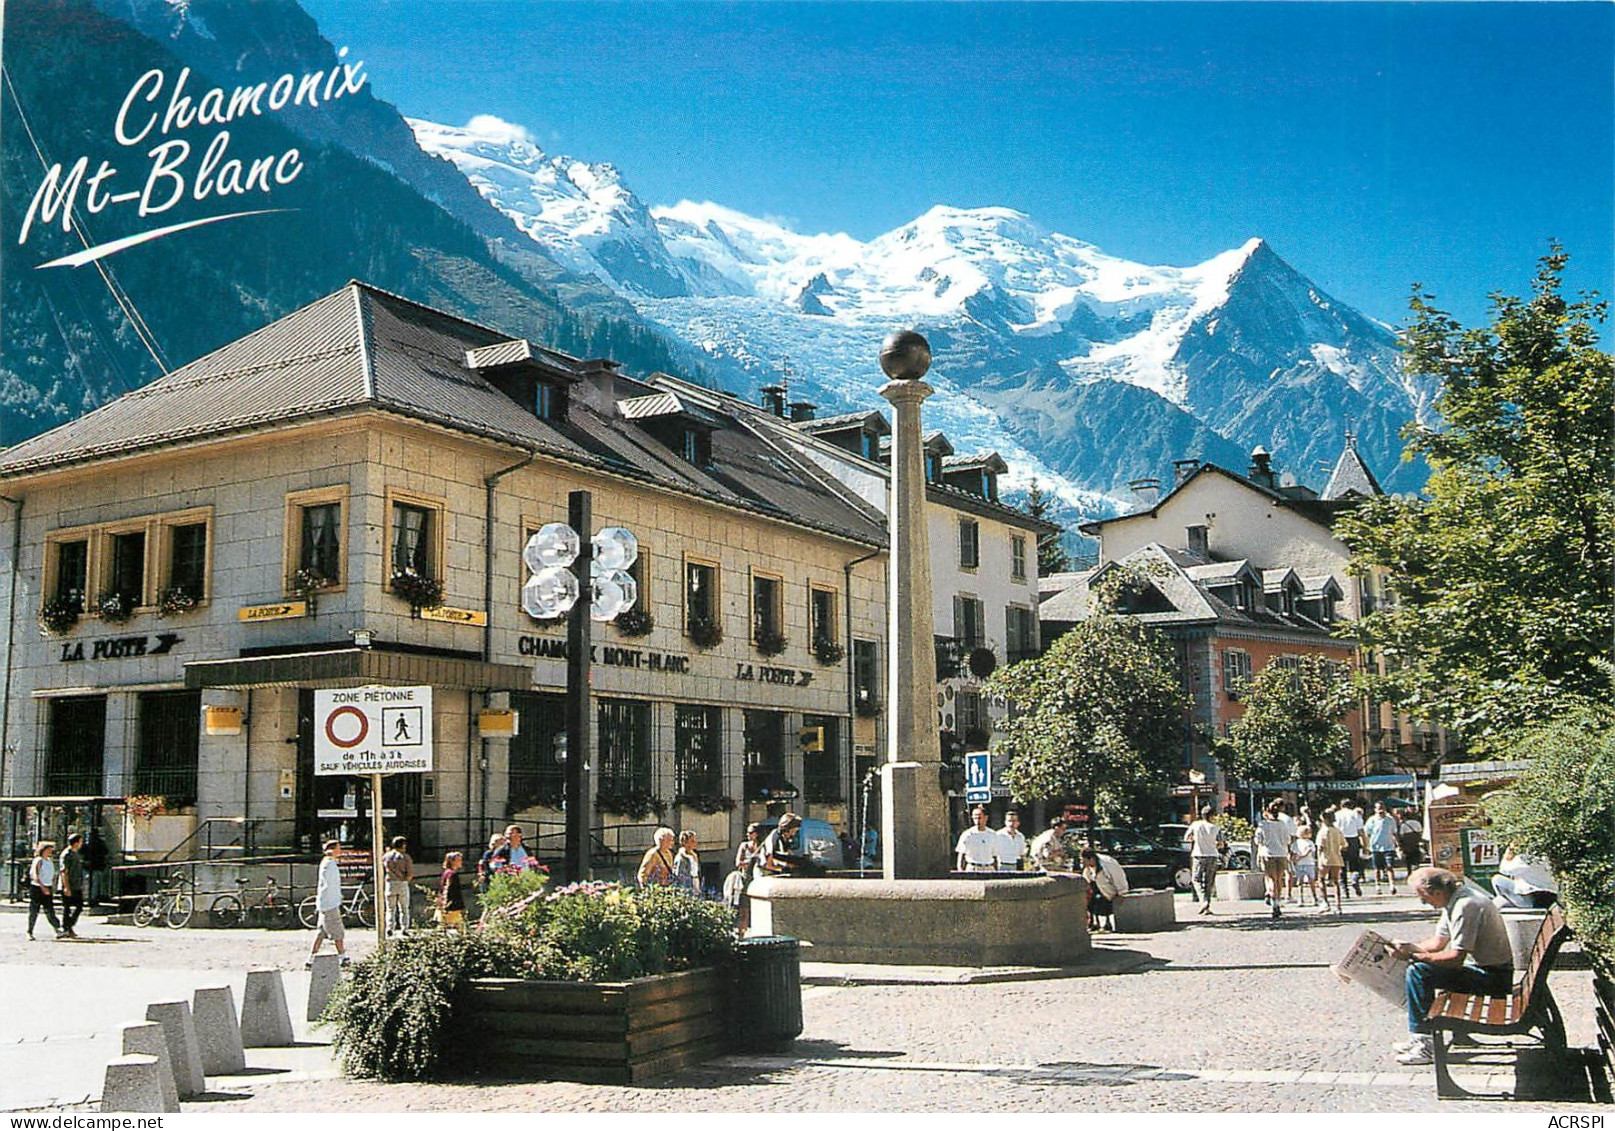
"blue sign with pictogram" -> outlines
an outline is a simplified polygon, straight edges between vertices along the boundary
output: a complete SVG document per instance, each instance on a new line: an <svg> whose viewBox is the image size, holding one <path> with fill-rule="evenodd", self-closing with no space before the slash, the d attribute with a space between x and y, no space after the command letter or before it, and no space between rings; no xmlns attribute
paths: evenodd
<svg viewBox="0 0 1615 1131"><path fill-rule="evenodd" d="M965 799L967 803L986 803L991 801L992 792L991 781L990 754L986 751L966 753L965 758L966 779Z"/></svg>

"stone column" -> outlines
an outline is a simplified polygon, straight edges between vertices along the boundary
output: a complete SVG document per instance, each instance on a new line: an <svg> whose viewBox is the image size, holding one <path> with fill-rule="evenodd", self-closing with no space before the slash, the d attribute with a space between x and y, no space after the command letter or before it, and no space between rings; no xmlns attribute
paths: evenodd
<svg viewBox="0 0 1615 1131"><path fill-rule="evenodd" d="M894 419L888 523L890 547L888 645L889 688L887 763L882 767L882 836L884 877L888 880L942 876L950 870L947 809L941 789L939 736L935 703L934 632L922 438L921 403L935 391L921 380L931 363L928 342L918 333L907 331L892 334L883 345L880 364L889 380L879 393L893 405Z"/></svg>

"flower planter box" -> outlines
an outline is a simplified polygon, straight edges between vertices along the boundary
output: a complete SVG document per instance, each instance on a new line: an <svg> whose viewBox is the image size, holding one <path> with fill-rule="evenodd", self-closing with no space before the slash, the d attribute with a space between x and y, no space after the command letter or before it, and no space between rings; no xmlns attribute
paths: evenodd
<svg viewBox="0 0 1615 1131"><path fill-rule="evenodd" d="M456 1002L452 1034L445 1046L445 1066L453 1071L523 1079L554 1079L590 1083L637 1084L719 1055L723 1050L724 983L720 971L710 968L614 983L583 983L505 979L473 979Z"/></svg>
<svg viewBox="0 0 1615 1131"><path fill-rule="evenodd" d="M122 847L125 854L138 857L166 855L194 834L197 827L197 816L193 813L163 813L144 818L125 814Z"/></svg>

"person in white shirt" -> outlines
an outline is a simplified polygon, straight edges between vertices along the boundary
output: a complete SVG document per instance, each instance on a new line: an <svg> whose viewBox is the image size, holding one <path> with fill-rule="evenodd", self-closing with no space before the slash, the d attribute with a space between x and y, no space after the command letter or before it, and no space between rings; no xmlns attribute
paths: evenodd
<svg viewBox="0 0 1615 1131"><path fill-rule="evenodd" d="M1225 842L1222 830L1213 822L1214 808L1208 804L1200 810L1199 819L1188 827L1185 838L1190 843L1194 882L1199 886L1202 902L1199 914L1210 915L1216 873L1221 860L1221 849Z"/></svg>
<svg viewBox="0 0 1615 1131"><path fill-rule="evenodd" d="M1130 889L1124 868L1112 857L1089 848L1083 850L1080 855L1084 876L1090 884L1088 911L1090 932L1102 929L1102 920L1108 924L1108 929L1114 931L1114 901Z"/></svg>
<svg viewBox="0 0 1615 1131"><path fill-rule="evenodd" d="M1290 815L1288 802L1281 799L1275 802L1275 812L1280 822L1285 828L1287 836L1287 848L1292 845L1298 835L1299 823ZM1287 857L1285 878L1286 902L1291 903L1296 902L1296 878L1293 867L1293 860Z"/></svg>
<svg viewBox="0 0 1615 1131"><path fill-rule="evenodd" d="M1049 828L1034 838L1030 846L1030 854L1034 865L1046 872L1070 872L1072 864L1071 857L1064 840L1069 823L1063 814L1054 818Z"/></svg>
<svg viewBox="0 0 1615 1131"><path fill-rule="evenodd" d="M988 812L985 806L977 805L972 811L974 826L961 834L956 844L956 871L975 872L996 871L999 849L999 835L988 827Z"/></svg>
<svg viewBox="0 0 1615 1131"><path fill-rule="evenodd" d="M1362 854L1361 836L1365 824L1361 812L1355 808L1353 800L1346 798L1341 801L1335 816L1335 827L1346 840L1345 861L1345 870L1354 885L1356 895L1361 896L1364 865Z"/></svg>
<svg viewBox="0 0 1615 1131"><path fill-rule="evenodd" d="M55 841L42 840L36 843L35 854L29 863L28 876L30 902L26 932L28 940L33 941L38 916L42 910L58 939L62 937L63 930L55 912L54 901L57 867L54 859Z"/></svg>
<svg viewBox="0 0 1615 1131"><path fill-rule="evenodd" d="M1311 826L1303 824L1299 828L1297 837L1290 845L1292 871L1295 885L1300 888L1300 901L1304 907L1307 891L1311 892L1313 905L1318 906L1320 902L1317 884L1318 868L1318 851Z"/></svg>
<svg viewBox="0 0 1615 1131"><path fill-rule="evenodd" d="M1515 846L1510 846L1504 854L1497 873L1492 879L1494 898L1499 907L1516 907L1542 909L1550 908L1557 899L1557 883L1547 865L1528 854L1517 852Z"/></svg>
<svg viewBox="0 0 1615 1131"><path fill-rule="evenodd" d="M315 904L319 919L319 927L314 938L308 965L318 953L322 942L327 938L331 939L338 954L345 956L345 930L342 918L342 893L341 874L337 859L342 847L340 840L331 840L324 843L324 856L319 866Z"/></svg>
<svg viewBox="0 0 1615 1131"><path fill-rule="evenodd" d="M1395 809L1396 825L1396 836L1409 879L1422 860L1422 838L1423 826L1413 811L1406 808Z"/></svg>
<svg viewBox="0 0 1615 1131"><path fill-rule="evenodd" d="M1284 887L1289 868L1289 851L1290 839L1288 830L1279 817L1275 803L1270 802L1258 821L1255 836L1258 859L1264 872L1272 919L1280 919Z"/></svg>
<svg viewBox="0 0 1615 1131"><path fill-rule="evenodd" d="M1027 838L1020 830L1020 815L1018 810L1011 808L1006 813L1006 824L998 833L1000 840L998 848L998 871L1016 871L1020 870L1022 860L1027 856L1028 848Z"/></svg>

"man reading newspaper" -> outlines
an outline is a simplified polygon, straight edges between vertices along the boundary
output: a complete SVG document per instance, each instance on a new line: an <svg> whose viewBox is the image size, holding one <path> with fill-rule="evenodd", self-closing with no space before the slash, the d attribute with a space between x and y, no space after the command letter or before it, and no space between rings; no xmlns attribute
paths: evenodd
<svg viewBox="0 0 1615 1131"><path fill-rule="evenodd" d="M1408 960L1406 976L1408 1026L1412 1037L1398 1048L1398 1063L1415 1065L1432 1063L1432 1040L1426 1018L1437 989L1501 996L1511 992L1513 980L1512 952L1501 914L1492 901L1466 885L1461 876L1441 867L1424 867L1415 871L1410 881L1421 902L1441 912L1435 934L1417 943L1395 942L1395 954Z"/></svg>

